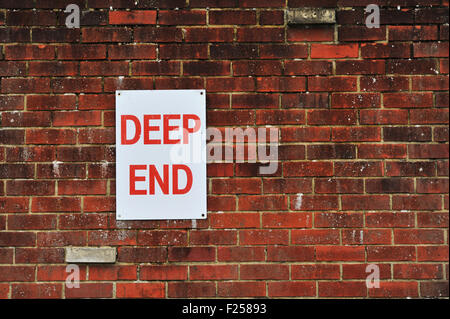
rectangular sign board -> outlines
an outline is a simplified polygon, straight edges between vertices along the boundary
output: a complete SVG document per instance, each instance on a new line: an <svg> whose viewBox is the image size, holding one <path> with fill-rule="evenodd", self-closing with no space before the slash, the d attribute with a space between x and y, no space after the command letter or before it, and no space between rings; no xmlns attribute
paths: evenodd
<svg viewBox="0 0 450 319"><path fill-rule="evenodd" d="M202 90L132 90L128 91L116 91L116 220L206 219L207 212L206 199L207 193L206 178L206 92Z"/></svg>

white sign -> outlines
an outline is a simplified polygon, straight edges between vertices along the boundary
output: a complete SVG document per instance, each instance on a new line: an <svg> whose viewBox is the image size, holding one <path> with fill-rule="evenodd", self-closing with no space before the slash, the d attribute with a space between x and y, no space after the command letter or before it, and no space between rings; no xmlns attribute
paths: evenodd
<svg viewBox="0 0 450 319"><path fill-rule="evenodd" d="M134 90L130 91L116 91L116 220L154 220L177 219L205 219L207 214L206 199L207 190L206 181L206 94L204 90Z"/></svg>

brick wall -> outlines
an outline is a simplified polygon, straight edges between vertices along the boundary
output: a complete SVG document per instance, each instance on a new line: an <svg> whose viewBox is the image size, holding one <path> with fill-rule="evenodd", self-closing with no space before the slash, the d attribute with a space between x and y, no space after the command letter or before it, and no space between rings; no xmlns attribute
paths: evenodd
<svg viewBox="0 0 450 319"><path fill-rule="evenodd" d="M0 0L0 298L143 297L437 297L448 296L448 0L164 0L60 0ZM207 89L207 124L212 127L251 127L271 125L280 128L279 169L274 175L258 175L257 164L241 163L208 164L208 220L121 222L115 221L114 91L118 89ZM64 251L66 246L118 246L118 262L113 265L81 265L81 288L66 289ZM308 6L336 8L336 24L287 26L284 9ZM70 3L77 3L82 10L81 29L66 29L64 8ZM381 6L381 28L366 29L364 7L371 2ZM366 289L366 265L372 263L380 266L381 288Z"/></svg>

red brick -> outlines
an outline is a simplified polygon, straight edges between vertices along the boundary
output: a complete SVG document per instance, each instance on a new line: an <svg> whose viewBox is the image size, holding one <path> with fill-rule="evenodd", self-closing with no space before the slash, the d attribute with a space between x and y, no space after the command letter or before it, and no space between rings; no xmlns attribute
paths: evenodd
<svg viewBox="0 0 450 319"><path fill-rule="evenodd" d="M268 11L261 11L260 14L259 21L261 25L283 25L284 23L284 11L280 10L275 10L271 11L267 10Z"/></svg>
<svg viewBox="0 0 450 319"><path fill-rule="evenodd" d="M423 261L448 261L449 255L449 251L447 247L445 246L433 246L427 245L429 246L419 246L417 249L417 260L422 262Z"/></svg>
<svg viewBox="0 0 450 319"><path fill-rule="evenodd" d="M117 61L103 62L92 61L86 62L81 61L80 66L80 75L89 76L97 76L128 75L129 71L128 70L128 62Z"/></svg>
<svg viewBox="0 0 450 319"><path fill-rule="evenodd" d="M82 28L82 42L88 43L107 42L131 42L132 35L131 33L131 29L110 27L104 28L92 27L94 28Z"/></svg>
<svg viewBox="0 0 450 319"><path fill-rule="evenodd" d="M391 235L391 231L383 229L370 229L366 230L356 229L351 230L344 230L342 233L342 243L346 245L374 245L389 244L392 242Z"/></svg>
<svg viewBox="0 0 450 319"><path fill-rule="evenodd" d="M287 207L287 201L286 197L282 196L266 196L251 195L247 196L240 196L238 201L239 209L243 211L268 210L285 210Z"/></svg>
<svg viewBox="0 0 450 319"><path fill-rule="evenodd" d="M65 252L63 248L16 248L15 261L17 263L40 263L38 264L45 263L64 263L64 258Z"/></svg>
<svg viewBox="0 0 450 319"><path fill-rule="evenodd" d="M32 41L37 43L42 42L48 43L63 42L78 42L80 38L79 30L74 29L62 28L32 28Z"/></svg>
<svg viewBox="0 0 450 319"><path fill-rule="evenodd" d="M356 44L335 45L323 44L311 44L311 58L354 58L358 57L358 45Z"/></svg>
<svg viewBox="0 0 450 319"><path fill-rule="evenodd" d="M34 280L35 274L35 267L27 266L0 266L1 271L0 272L0 281L15 282L13 281L20 282L29 282Z"/></svg>
<svg viewBox="0 0 450 319"><path fill-rule="evenodd" d="M262 75L282 75L282 64L278 61L267 60L265 61L241 61L233 62L233 75L237 76Z"/></svg>
<svg viewBox="0 0 450 319"><path fill-rule="evenodd" d="M167 260L167 249L162 247L118 247L118 261L128 263L142 263L159 262L163 262Z"/></svg>
<svg viewBox="0 0 450 319"><path fill-rule="evenodd" d="M336 61L336 74L348 75L353 74L385 74L385 62L382 60L361 60L363 61L355 60L350 60L346 61Z"/></svg>
<svg viewBox="0 0 450 319"><path fill-rule="evenodd" d="M106 45L96 45L90 44L88 45L66 45L57 47L57 58L63 60L89 60L102 59L106 58Z"/></svg>
<svg viewBox="0 0 450 319"><path fill-rule="evenodd" d="M389 41L410 41L433 40L438 40L438 30L437 25L416 25L412 26L388 26L389 32Z"/></svg>
<svg viewBox="0 0 450 319"><path fill-rule="evenodd" d="M87 233L89 240L89 245L101 246L104 245L113 245L117 246L122 245L136 245L136 232L132 230L99 230L97 231L90 231Z"/></svg>
<svg viewBox="0 0 450 319"><path fill-rule="evenodd" d="M66 289L65 294L66 298L111 298L113 294L113 283L81 283L79 288Z"/></svg>
<svg viewBox="0 0 450 319"><path fill-rule="evenodd" d="M55 47L48 45L28 45L17 44L13 45L9 45L5 47L5 60L32 60L36 59L43 60L51 60L55 58Z"/></svg>
<svg viewBox="0 0 450 319"><path fill-rule="evenodd" d="M178 298L201 297L211 297L215 296L215 284L212 282L185 282L181 283L175 282L169 282L168 285L168 298Z"/></svg>
<svg viewBox="0 0 450 319"><path fill-rule="evenodd" d="M418 282L380 282L380 288L376 289L369 289L368 292L370 297L394 298L405 297L418 297Z"/></svg>
<svg viewBox="0 0 450 319"><path fill-rule="evenodd" d="M242 245L284 245L288 244L288 234L287 230L241 230L239 233L239 244Z"/></svg>
<svg viewBox="0 0 450 319"><path fill-rule="evenodd" d="M311 282L296 282L288 281L290 282L285 282L279 281L281 282L272 282L268 284L268 292L269 296L274 297L283 297L316 296L316 290L315 283Z"/></svg>
<svg viewBox="0 0 450 319"><path fill-rule="evenodd" d="M335 213L327 213L320 212L314 214L314 226L320 228L336 228L359 227L363 227L363 214L359 213L345 213L341 212Z"/></svg>
<svg viewBox="0 0 450 319"><path fill-rule="evenodd" d="M156 59L157 55L156 50L157 52L157 48L155 45L147 44L140 44L138 45L135 44L131 45L122 45L118 46L112 45L108 46L108 54L109 58L114 60L116 59L120 60L125 59L123 60L134 59Z"/></svg>
<svg viewBox="0 0 450 319"><path fill-rule="evenodd" d="M368 159L380 159L401 158L406 158L407 154L406 145L402 144L362 144L358 146L358 157Z"/></svg>
<svg viewBox="0 0 450 319"><path fill-rule="evenodd" d="M337 92L338 91L356 91L356 78L352 77L326 77L320 76L322 77L308 77L308 86L309 90L318 92L327 91Z"/></svg>
<svg viewBox="0 0 450 319"><path fill-rule="evenodd" d="M396 179L392 178L386 179L367 179L365 182L365 188L367 193L414 193L414 183L413 179L400 178Z"/></svg>
<svg viewBox="0 0 450 319"><path fill-rule="evenodd" d="M41 232L37 233L37 245L40 247L62 247L70 245L77 246L84 246L86 243L86 232L78 231L66 231L62 232Z"/></svg>
<svg viewBox="0 0 450 319"><path fill-rule="evenodd" d="M411 108L416 108L433 107L433 97L431 93L414 93L410 94L406 93L385 93L383 100L384 106L387 108L400 108L404 107Z"/></svg>
<svg viewBox="0 0 450 319"><path fill-rule="evenodd" d="M332 74L332 66L331 62L325 61L285 61L285 75L323 75Z"/></svg>
<svg viewBox="0 0 450 319"><path fill-rule="evenodd" d="M409 58L411 53L410 52L410 44L404 43L374 43L376 44L369 43L365 43L361 45L361 54L363 58Z"/></svg>
<svg viewBox="0 0 450 319"><path fill-rule="evenodd" d="M172 11L160 10L158 14L158 24L163 25L206 25L206 10L180 10Z"/></svg>
<svg viewBox="0 0 450 319"><path fill-rule="evenodd" d="M342 198L342 209L347 210L379 210L390 209L390 199L388 195L343 195Z"/></svg>
<svg viewBox="0 0 450 319"><path fill-rule="evenodd" d="M364 261L365 257L365 251L364 247L344 246L316 246L316 257L317 261Z"/></svg>
<svg viewBox="0 0 450 319"><path fill-rule="evenodd" d="M244 280L256 280L260 279L269 280L283 280L289 279L289 269L287 265L264 265L246 264L240 266L240 278Z"/></svg>
<svg viewBox="0 0 450 319"><path fill-rule="evenodd" d="M349 41L381 41L386 40L386 26L381 26L380 28L370 29L365 26L340 26L338 32L338 38L340 42Z"/></svg>
<svg viewBox="0 0 450 319"><path fill-rule="evenodd" d="M5 197L3 195L1 199L0 197L0 212L3 213L8 213L13 212L15 213L28 212L29 202L29 198L23 197Z"/></svg>
<svg viewBox="0 0 450 319"><path fill-rule="evenodd" d="M189 266L189 276L190 280L238 280L238 265L200 265L198 266Z"/></svg>
<svg viewBox="0 0 450 319"><path fill-rule="evenodd" d="M32 199L32 203L31 210L34 212L53 212L74 211L80 211L80 202L81 202L79 198L57 197L37 197Z"/></svg>
<svg viewBox="0 0 450 319"><path fill-rule="evenodd" d="M307 58L308 54L307 45L303 44L291 44L287 45L283 44L264 44L259 46L259 57L262 59L278 59L283 58L287 59L300 58ZM286 61L285 63L294 63L292 62Z"/></svg>
<svg viewBox="0 0 450 319"><path fill-rule="evenodd" d="M398 229L394 231L394 243L399 244L444 244L444 234L442 230L424 229Z"/></svg>
<svg viewBox="0 0 450 319"><path fill-rule="evenodd" d="M62 297L62 284L48 284L38 283L40 284L34 283L36 284L12 284L11 297L15 299L54 299Z"/></svg>
<svg viewBox="0 0 450 319"><path fill-rule="evenodd" d="M425 212L423 213L419 213L417 214L418 224L419 227L441 227L443 228L448 227L449 223L449 217L448 213L434 213L430 214L429 212Z"/></svg>
<svg viewBox="0 0 450 319"><path fill-rule="evenodd" d="M449 187L449 180L447 179L417 179L417 193L444 193L444 194L448 191Z"/></svg>
<svg viewBox="0 0 450 319"><path fill-rule="evenodd" d="M387 162L386 167L386 175L389 176L435 176L435 167L434 163L430 162Z"/></svg>
<svg viewBox="0 0 450 319"><path fill-rule="evenodd" d="M287 35L287 39L291 42L303 42L330 41L334 41L334 28L327 26L313 26L307 25L309 26L297 26L288 28Z"/></svg>
<svg viewBox="0 0 450 319"><path fill-rule="evenodd" d="M152 246L167 245L174 246L185 245L187 242L187 233L183 231L163 231L141 230L143 231L138 231L137 240L138 245L148 246Z"/></svg>
<svg viewBox="0 0 450 319"><path fill-rule="evenodd" d="M106 181L98 180L81 180L79 181L60 181L58 184L58 195L98 195L106 194Z"/></svg>
<svg viewBox="0 0 450 319"><path fill-rule="evenodd" d="M210 55L211 59L228 59L232 60L237 59L250 59L258 57L258 45L240 44L214 44L210 46Z"/></svg>
<svg viewBox="0 0 450 319"><path fill-rule="evenodd" d="M415 261L416 257L415 246L372 246L367 248L367 261Z"/></svg>
<svg viewBox="0 0 450 319"><path fill-rule="evenodd" d="M448 42L434 42L430 43L429 42L425 43L414 43L413 46L414 53L414 57L448 57L449 46Z"/></svg>
<svg viewBox="0 0 450 319"><path fill-rule="evenodd" d="M105 214L67 214L59 216L59 228L64 230L79 229L77 230L96 229L104 229L108 228L108 216Z"/></svg>
<svg viewBox="0 0 450 319"><path fill-rule="evenodd" d="M237 33L236 34L238 42L284 42L284 28L277 28L273 27L260 28L256 27L254 28L241 28L237 29Z"/></svg>
<svg viewBox="0 0 450 319"><path fill-rule="evenodd" d="M252 228L259 227L260 223L259 219L259 214L255 213L230 213L224 214L219 213L215 214L210 214L209 216L210 220L210 224L212 228Z"/></svg>
<svg viewBox="0 0 450 319"><path fill-rule="evenodd" d="M333 264L306 264L302 265L291 265L291 275L292 279L303 280L310 280L319 279L319 280L330 279L328 280L334 279L336 280L340 278L340 269L339 265Z"/></svg>
<svg viewBox="0 0 450 319"><path fill-rule="evenodd" d="M318 291L319 297L365 297L367 293L367 290L365 282L319 282L318 287Z"/></svg>
<svg viewBox="0 0 450 319"><path fill-rule="evenodd" d="M408 146L409 158L414 159L422 159L445 158L449 158L449 149L448 145L442 144L430 144L424 145L416 144L412 144Z"/></svg>
<svg viewBox="0 0 450 319"><path fill-rule="evenodd" d="M283 7L285 3L283 0L239 0L239 5L243 7L260 8L262 8Z"/></svg>
<svg viewBox="0 0 450 319"><path fill-rule="evenodd" d="M339 244L340 239L340 235L338 230L306 230L291 230L291 240L292 244L308 245L327 244Z"/></svg>
<svg viewBox="0 0 450 319"><path fill-rule="evenodd" d="M28 78L24 79L20 78L3 78L1 84L2 84L1 91L3 93L50 93L50 82L48 78Z"/></svg>
<svg viewBox="0 0 450 319"><path fill-rule="evenodd" d="M14 248L0 248L0 264L13 264L13 259Z"/></svg>
<svg viewBox="0 0 450 319"><path fill-rule="evenodd" d="M179 62L165 61L161 61L157 62L133 62L131 71L133 75L180 75L181 69Z"/></svg>
<svg viewBox="0 0 450 319"><path fill-rule="evenodd" d="M277 262L292 261L314 261L315 255L314 247L290 246L272 246L267 248L267 261Z"/></svg>
<svg viewBox="0 0 450 319"><path fill-rule="evenodd" d="M244 297L242 296L251 297L259 297L266 296L266 288L264 282L254 282L241 281L237 282L218 282L218 296L225 297Z"/></svg>
<svg viewBox="0 0 450 319"><path fill-rule="evenodd" d="M250 247L239 246L235 247L218 247L218 251L217 253L219 261L231 262L232 261L236 262L243 261L261 261L265 260L265 248L261 247Z"/></svg>
<svg viewBox="0 0 450 319"><path fill-rule="evenodd" d="M30 216L24 215L12 215L8 217L8 230L39 230L52 229L56 229L56 215L34 215Z"/></svg>
<svg viewBox="0 0 450 319"><path fill-rule="evenodd" d="M188 266L168 265L153 265L151 266L141 266L139 271L141 280L165 280L163 281L170 280L187 280L188 276ZM204 275L201 271L199 275Z"/></svg>
<svg viewBox="0 0 450 319"><path fill-rule="evenodd" d="M387 61L386 68L386 73L391 74L411 74L409 75L418 74L437 74L437 69L436 62L432 60L428 59L413 60L411 59L393 59Z"/></svg>
<svg viewBox="0 0 450 319"><path fill-rule="evenodd" d="M139 42L181 42L183 38L181 28L169 27L136 27L134 35L135 40ZM119 28L118 30L124 30Z"/></svg>
<svg viewBox="0 0 450 319"><path fill-rule="evenodd" d="M137 266L115 266L97 265L89 267L89 279L94 281L115 280L137 280Z"/></svg>
<svg viewBox="0 0 450 319"><path fill-rule="evenodd" d="M349 144L341 144L329 145L326 144L322 145L307 145L307 158L312 160L321 159L349 159L356 158L356 146Z"/></svg>
<svg viewBox="0 0 450 319"><path fill-rule="evenodd" d="M329 162L287 162L283 165L285 176L293 177L308 176L332 176L333 170L333 164Z"/></svg>
<svg viewBox="0 0 450 319"><path fill-rule="evenodd" d="M420 286L420 293L422 297L428 297L437 298L448 297L449 295L449 288L448 281L441 281L437 282L435 281L432 281L428 282L422 282Z"/></svg>
<svg viewBox="0 0 450 319"><path fill-rule="evenodd" d="M260 77L256 79L256 91L261 92L297 92L306 90L306 83L305 79L300 77L296 78L292 77L277 77L279 78L271 77ZM248 91L250 91L250 87L249 85Z"/></svg>
<svg viewBox="0 0 450 319"><path fill-rule="evenodd" d="M443 279L443 270L441 265L435 264L394 264L394 278L397 279Z"/></svg>
<svg viewBox="0 0 450 319"><path fill-rule="evenodd" d="M344 110L331 110L327 111L323 110L313 110L308 112L308 124L313 125L324 125L328 124L335 125L349 125L356 124L356 112L349 110L350 111Z"/></svg>
<svg viewBox="0 0 450 319"><path fill-rule="evenodd" d="M156 24L157 11L149 10L136 10L132 11L109 11L109 24L114 25L131 24L129 25L150 24Z"/></svg>
<svg viewBox="0 0 450 319"><path fill-rule="evenodd" d="M331 129L324 127L307 127L303 128L293 127L282 127L281 130L281 138L283 142L310 142L327 141L331 141Z"/></svg>
<svg viewBox="0 0 450 319"><path fill-rule="evenodd" d="M213 28L209 29L191 28L186 29L185 38L186 42L232 42L234 37L234 29L230 28ZM214 12L210 12L210 24L211 22L211 14Z"/></svg>
<svg viewBox="0 0 450 319"><path fill-rule="evenodd" d="M209 16L209 23L213 25L252 25L256 24L256 11L252 10L222 10L218 11L214 10L215 11L210 11Z"/></svg>
<svg viewBox="0 0 450 319"><path fill-rule="evenodd" d="M182 261L186 262L189 261L194 262L207 261L211 261L215 260L215 247L169 247L169 261Z"/></svg>
<svg viewBox="0 0 450 319"><path fill-rule="evenodd" d="M410 110L410 118L411 124L448 124L449 120L449 113L448 109L417 109L413 110ZM435 147L434 145L430 147Z"/></svg>
<svg viewBox="0 0 450 319"><path fill-rule="evenodd" d="M448 76L416 76L412 78L412 86L413 90L421 91L434 90L448 90L449 86L449 80Z"/></svg>
<svg viewBox="0 0 450 319"><path fill-rule="evenodd" d="M164 283L118 283L116 287L116 294L117 298L165 298L165 288Z"/></svg>
<svg viewBox="0 0 450 319"><path fill-rule="evenodd" d="M290 213L264 213L262 216L262 226L265 228L300 228L311 227L312 223L312 216L308 214L300 213L302 214Z"/></svg>
<svg viewBox="0 0 450 319"><path fill-rule="evenodd" d="M312 190L312 185L311 180L298 178L291 178L287 179L285 178L281 179L275 178L265 179L264 178L263 183L264 193L282 193L286 194L291 193L310 193Z"/></svg>
<svg viewBox="0 0 450 319"><path fill-rule="evenodd" d="M360 80L361 91L377 92L377 91L381 92L390 91L407 91L409 88L409 78L402 76L362 76Z"/></svg>
<svg viewBox="0 0 450 319"><path fill-rule="evenodd" d="M379 108L381 105L381 99L380 94L376 93L332 93L331 106L334 108Z"/></svg>

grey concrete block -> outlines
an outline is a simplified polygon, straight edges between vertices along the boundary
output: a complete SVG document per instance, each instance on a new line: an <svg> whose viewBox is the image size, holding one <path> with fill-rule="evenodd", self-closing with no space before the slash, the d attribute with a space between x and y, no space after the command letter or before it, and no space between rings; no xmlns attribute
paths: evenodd
<svg viewBox="0 0 450 319"><path fill-rule="evenodd" d="M287 23L291 25L306 24L332 24L336 23L336 15L334 9L326 8L298 8L294 9L287 9Z"/></svg>
<svg viewBox="0 0 450 319"><path fill-rule="evenodd" d="M66 263L116 263L116 248L112 247L67 247L65 253L65 259Z"/></svg>

